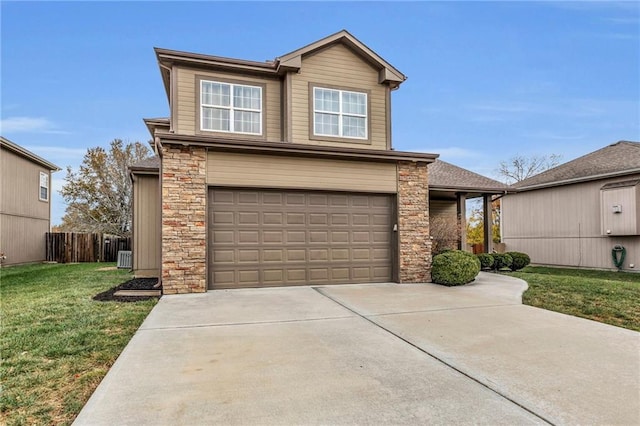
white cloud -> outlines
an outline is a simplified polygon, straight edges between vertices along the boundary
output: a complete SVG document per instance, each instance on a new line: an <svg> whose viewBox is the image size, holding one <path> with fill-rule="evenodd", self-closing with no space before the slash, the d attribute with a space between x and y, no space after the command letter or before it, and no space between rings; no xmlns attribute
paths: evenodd
<svg viewBox="0 0 640 426"><path fill-rule="evenodd" d="M83 148L73 148L54 146L25 146L25 148L45 158L52 156L59 157L82 157L86 154L87 150Z"/></svg>
<svg viewBox="0 0 640 426"><path fill-rule="evenodd" d="M0 131L2 134L23 132L21 133L36 133L59 134L68 134L68 132L57 129L53 122L46 118L38 117L11 117L0 120Z"/></svg>

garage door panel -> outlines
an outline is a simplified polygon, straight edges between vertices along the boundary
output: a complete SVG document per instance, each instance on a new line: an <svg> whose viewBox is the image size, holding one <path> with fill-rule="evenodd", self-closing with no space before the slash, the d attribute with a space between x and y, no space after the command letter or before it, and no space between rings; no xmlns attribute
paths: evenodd
<svg viewBox="0 0 640 426"><path fill-rule="evenodd" d="M237 249L238 256L237 257L239 263L255 263L260 261L260 251L256 249Z"/></svg>
<svg viewBox="0 0 640 426"><path fill-rule="evenodd" d="M346 262L350 260L350 258L349 254L351 250L349 249L345 249L333 248L331 251L331 260L335 262Z"/></svg>
<svg viewBox="0 0 640 426"><path fill-rule="evenodd" d="M304 194L302 193L286 193L285 196L286 204L289 206L305 206L306 202L306 198Z"/></svg>
<svg viewBox="0 0 640 426"><path fill-rule="evenodd" d="M288 262L306 262L307 258L305 249L287 249L286 252L286 257Z"/></svg>
<svg viewBox="0 0 640 426"><path fill-rule="evenodd" d="M286 218L286 224L291 226L298 225L303 225L303 227L306 223L306 219L305 221L306 216L304 213L300 212L301 213L287 213Z"/></svg>
<svg viewBox="0 0 640 426"><path fill-rule="evenodd" d="M265 244L282 244L284 240L283 231L277 230L279 231L268 231L264 230L263 232L262 230L262 243Z"/></svg>
<svg viewBox="0 0 640 426"><path fill-rule="evenodd" d="M306 283L308 280L307 276L306 269L290 269L290 268L286 270L286 283Z"/></svg>
<svg viewBox="0 0 640 426"><path fill-rule="evenodd" d="M267 283L282 283L284 280L284 271L281 269L274 269L272 270L265 270L264 273L264 282Z"/></svg>
<svg viewBox="0 0 640 426"><path fill-rule="evenodd" d="M321 268L309 268L309 281L313 283L314 282L327 282L329 278L329 269L325 267Z"/></svg>
<svg viewBox="0 0 640 426"><path fill-rule="evenodd" d="M283 195L282 193L274 192L263 192L262 195L262 201L264 205L275 205L282 206L283 204Z"/></svg>
<svg viewBox="0 0 640 426"><path fill-rule="evenodd" d="M217 230L213 230L213 241L215 244L234 243L234 232L232 231Z"/></svg>
<svg viewBox="0 0 640 426"><path fill-rule="evenodd" d="M369 243L371 239L370 236L370 232L368 231L355 231L351 233L352 237L352 243L354 244Z"/></svg>
<svg viewBox="0 0 640 426"><path fill-rule="evenodd" d="M212 255L215 262L223 264L234 264L236 260L235 255L235 250L229 249L226 250L222 249L215 249L212 251Z"/></svg>
<svg viewBox="0 0 640 426"><path fill-rule="evenodd" d="M347 231L331 231L330 236L331 234L331 243L334 244L349 244L350 239L349 236L349 232Z"/></svg>
<svg viewBox="0 0 640 426"><path fill-rule="evenodd" d="M255 190L215 189L209 190L209 288L234 288L268 286L390 281L391 277L391 257L392 197L386 195Z"/></svg>
<svg viewBox="0 0 640 426"><path fill-rule="evenodd" d="M313 226L314 225L321 225L325 226L329 223L328 214L326 213L310 213L308 214L309 222L308 220L309 225Z"/></svg>
<svg viewBox="0 0 640 426"><path fill-rule="evenodd" d="M277 262L281 263L283 262L285 257L283 251L283 249L266 249L264 250L263 251L263 259L262 257L263 262Z"/></svg>
<svg viewBox="0 0 640 426"><path fill-rule="evenodd" d="M283 217L283 213L277 212L265 212L267 213L263 213L263 220L262 224L265 225L275 225L282 226L284 222Z"/></svg>
<svg viewBox="0 0 640 426"><path fill-rule="evenodd" d="M309 261L312 262L326 262L329 258L329 250L327 249L309 249Z"/></svg>

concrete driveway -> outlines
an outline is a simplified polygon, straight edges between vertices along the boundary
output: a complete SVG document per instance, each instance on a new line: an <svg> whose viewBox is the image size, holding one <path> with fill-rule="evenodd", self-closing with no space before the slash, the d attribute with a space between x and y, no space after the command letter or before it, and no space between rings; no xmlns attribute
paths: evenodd
<svg viewBox="0 0 640 426"><path fill-rule="evenodd" d="M431 284L377 284L217 291L201 294L163 297L135 335L75 421L77 425L326 424L640 424L640 333L521 305L520 300L526 284L513 278L482 273L475 283L453 289Z"/></svg>

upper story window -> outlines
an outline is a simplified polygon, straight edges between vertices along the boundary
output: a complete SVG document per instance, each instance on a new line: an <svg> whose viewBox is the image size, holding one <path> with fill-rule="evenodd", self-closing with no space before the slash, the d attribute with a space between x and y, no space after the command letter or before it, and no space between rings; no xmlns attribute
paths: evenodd
<svg viewBox="0 0 640 426"><path fill-rule="evenodd" d="M262 134L262 87L201 80L201 130L238 133L258 135Z"/></svg>
<svg viewBox="0 0 640 426"><path fill-rule="evenodd" d="M315 87L313 92L314 118L314 134L320 136L326 136L361 139L367 139L367 94L358 92Z"/></svg>
<svg viewBox="0 0 640 426"><path fill-rule="evenodd" d="M49 177L48 173L40 172L39 179L39 200L44 201L48 201L49 199Z"/></svg>

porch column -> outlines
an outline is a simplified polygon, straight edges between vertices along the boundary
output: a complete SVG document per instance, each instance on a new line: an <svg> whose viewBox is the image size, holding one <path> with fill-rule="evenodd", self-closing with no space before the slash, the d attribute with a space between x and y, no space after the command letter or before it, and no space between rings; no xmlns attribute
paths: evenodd
<svg viewBox="0 0 640 426"><path fill-rule="evenodd" d="M405 161L399 161L397 166L398 180L398 215L399 283L413 283L430 282L431 256L431 244L429 228L428 171L426 163L420 163Z"/></svg>
<svg viewBox="0 0 640 426"><path fill-rule="evenodd" d="M483 205L484 239L484 247L486 253L491 253L493 250L492 223L491 210L491 194L483 194Z"/></svg>
<svg viewBox="0 0 640 426"><path fill-rule="evenodd" d="M456 193L457 220L458 228L458 249L467 251L467 242L466 219L466 193Z"/></svg>
<svg viewBox="0 0 640 426"><path fill-rule="evenodd" d="M206 292L206 201L207 197L206 174L206 149L201 147L166 145L162 148L163 157L161 174L162 194L162 207L161 211L162 225L162 282L164 294Z"/></svg>

